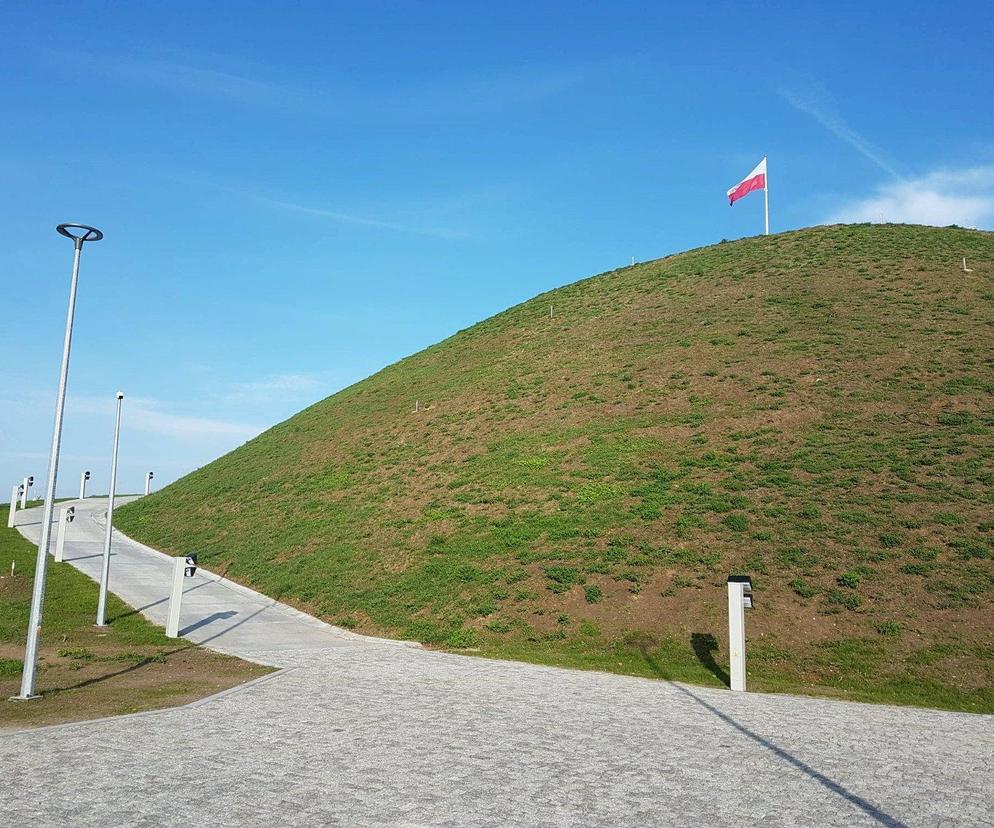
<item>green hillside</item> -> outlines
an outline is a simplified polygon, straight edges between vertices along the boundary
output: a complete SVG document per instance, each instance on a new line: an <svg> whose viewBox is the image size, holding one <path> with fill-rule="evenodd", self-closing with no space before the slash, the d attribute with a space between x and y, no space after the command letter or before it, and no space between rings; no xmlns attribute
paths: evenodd
<svg viewBox="0 0 994 828"><path fill-rule="evenodd" d="M202 564L346 627L489 655L719 684L727 663L725 577L735 571L753 574L758 606L747 617L750 687L994 712L994 235L961 229L863 225L824 227L721 244L608 273L538 296L389 367L306 410L197 472L118 512L121 529L164 550L201 552Z"/></svg>

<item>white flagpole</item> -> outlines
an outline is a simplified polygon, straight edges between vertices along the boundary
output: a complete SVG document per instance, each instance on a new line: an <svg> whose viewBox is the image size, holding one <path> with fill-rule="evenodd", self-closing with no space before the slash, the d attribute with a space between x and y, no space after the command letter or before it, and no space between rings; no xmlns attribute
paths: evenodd
<svg viewBox="0 0 994 828"><path fill-rule="evenodd" d="M770 232L769 227L769 203L768 194L769 186L768 161L767 157L764 157L766 172L764 179L765 183L764 190L765 224L765 235L769 235Z"/></svg>

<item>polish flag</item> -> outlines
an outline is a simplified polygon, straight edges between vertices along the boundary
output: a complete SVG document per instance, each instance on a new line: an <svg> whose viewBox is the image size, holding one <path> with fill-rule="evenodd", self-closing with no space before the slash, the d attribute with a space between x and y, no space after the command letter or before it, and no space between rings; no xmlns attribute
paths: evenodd
<svg viewBox="0 0 994 828"><path fill-rule="evenodd" d="M767 159L764 157L761 161L746 178L726 192L729 199L730 207L736 200L740 199L749 193L758 190L765 190L767 187Z"/></svg>

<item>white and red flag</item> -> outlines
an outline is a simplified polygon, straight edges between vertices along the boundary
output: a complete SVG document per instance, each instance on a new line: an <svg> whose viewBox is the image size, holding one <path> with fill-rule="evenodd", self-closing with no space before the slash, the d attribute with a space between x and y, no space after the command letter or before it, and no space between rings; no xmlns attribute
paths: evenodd
<svg viewBox="0 0 994 828"><path fill-rule="evenodd" d="M730 207L735 201L754 191L762 189L764 196L765 234L769 235L769 211L767 159L765 156L758 165L739 183L727 191Z"/></svg>

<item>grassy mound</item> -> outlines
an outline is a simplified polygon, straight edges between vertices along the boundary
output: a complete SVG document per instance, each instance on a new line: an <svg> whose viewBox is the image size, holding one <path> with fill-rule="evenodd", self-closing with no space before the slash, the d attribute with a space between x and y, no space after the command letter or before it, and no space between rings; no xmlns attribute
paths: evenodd
<svg viewBox="0 0 994 828"><path fill-rule="evenodd" d="M588 278L507 310L318 403L195 473L119 512L122 530L169 551L199 550L205 565L347 627L486 654L714 683L725 681L725 575L736 571L753 574L758 607L748 615L750 687L977 710L994 711L994 652L989 625L994 594L994 281L994 235L972 231L901 226L834 226L726 243ZM973 273L961 273L961 256L968 256Z"/></svg>

